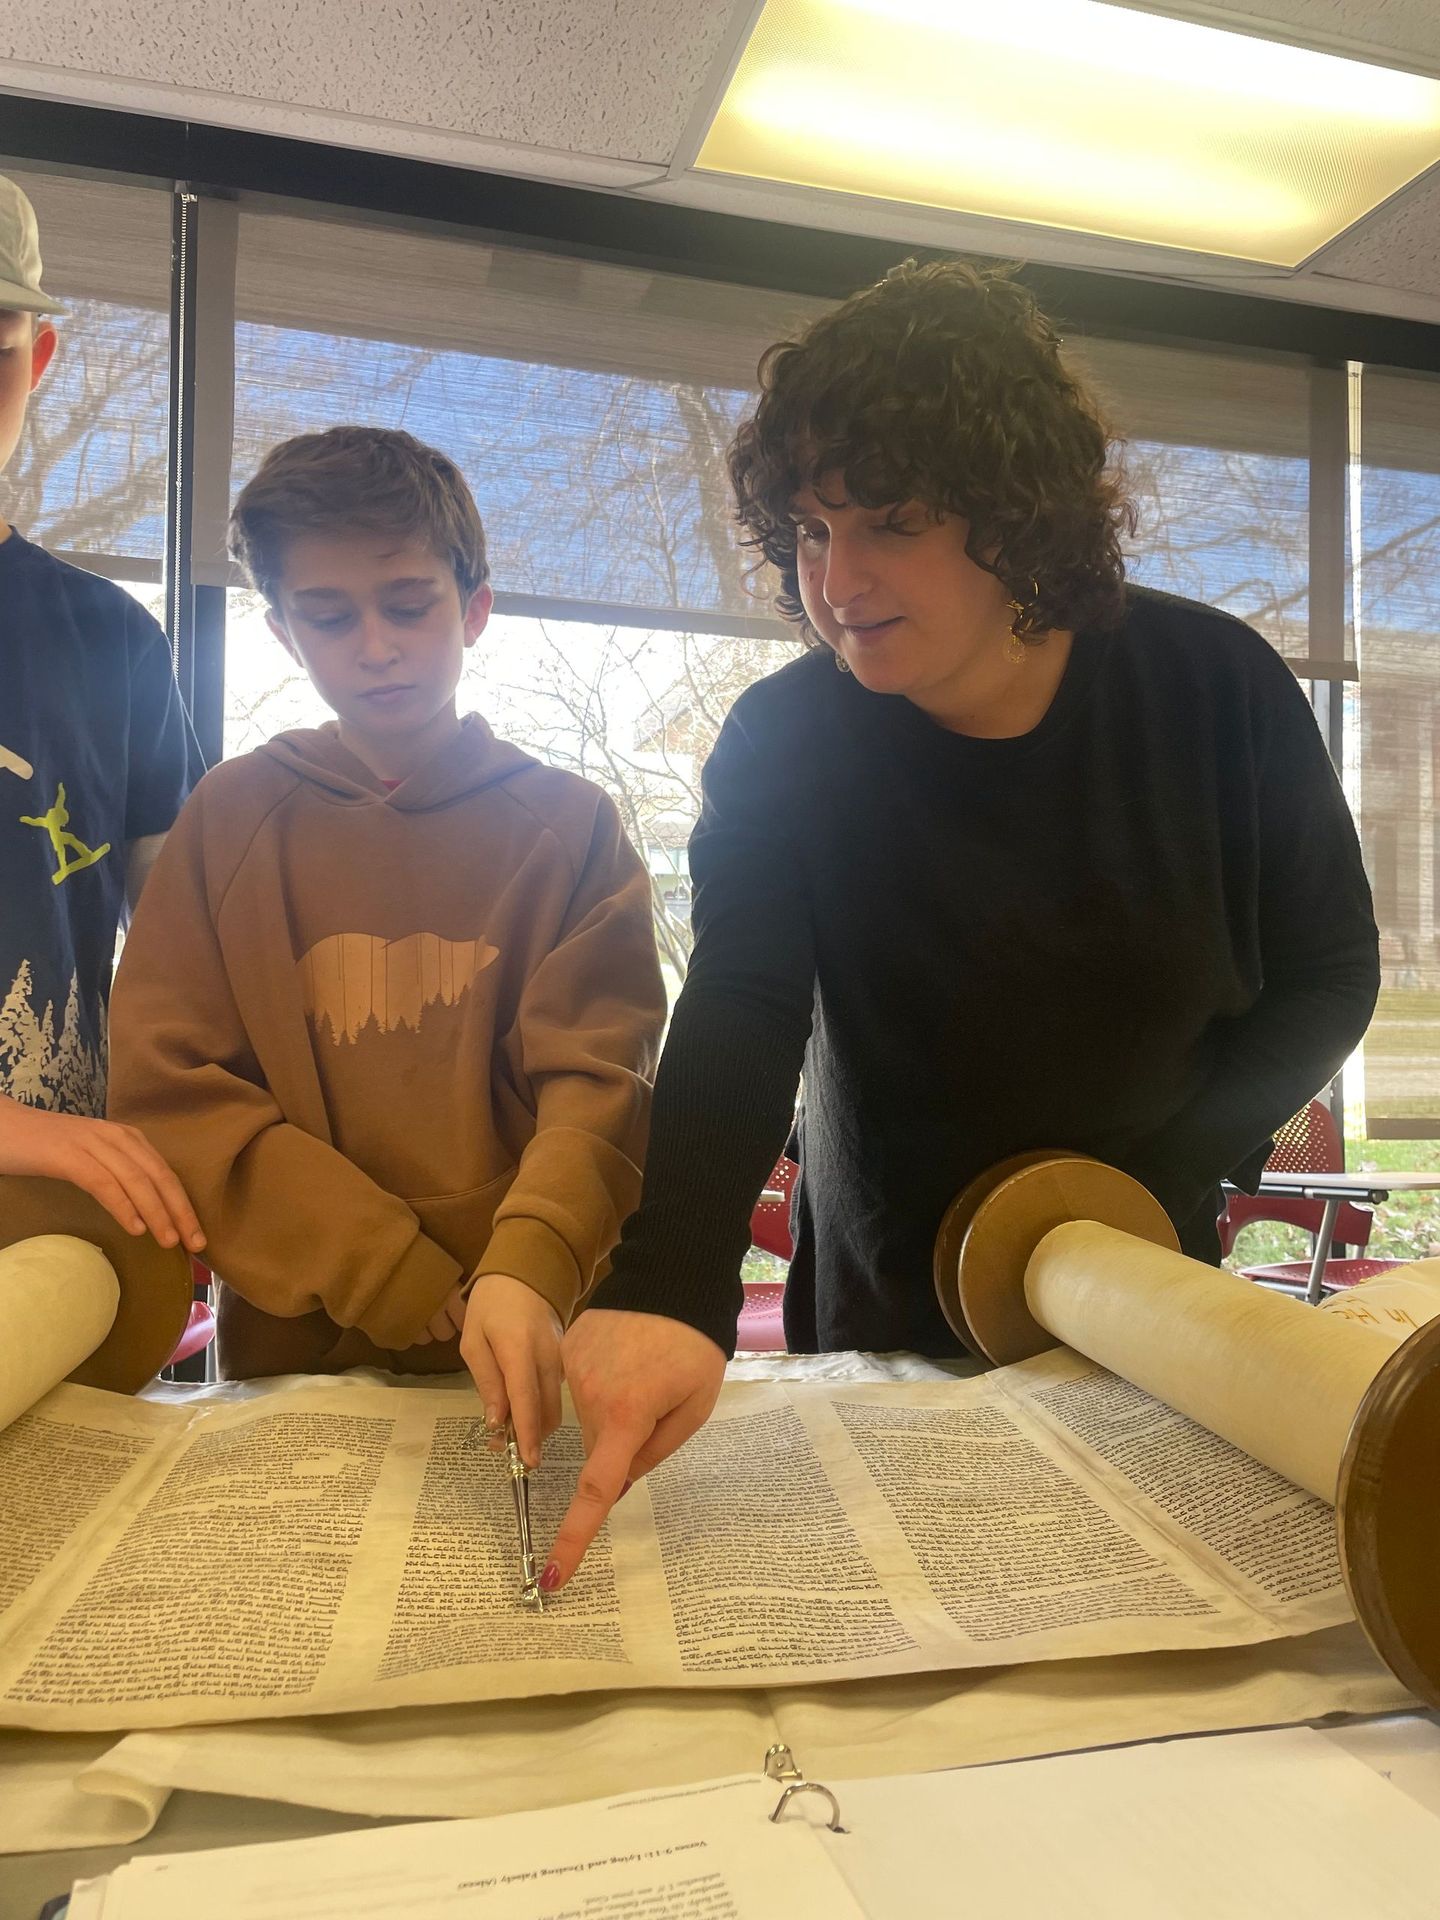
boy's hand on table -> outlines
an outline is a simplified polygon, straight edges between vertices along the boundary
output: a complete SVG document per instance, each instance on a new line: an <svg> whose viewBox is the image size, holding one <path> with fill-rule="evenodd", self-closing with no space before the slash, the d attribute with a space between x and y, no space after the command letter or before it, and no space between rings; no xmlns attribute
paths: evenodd
<svg viewBox="0 0 1440 1920"><path fill-rule="evenodd" d="M540 1464L543 1441L559 1426L561 1415L561 1320L546 1299L528 1285L503 1273L478 1275L464 1299L457 1287L429 1326L435 1338L452 1338L460 1332L461 1352L481 1398L488 1427L495 1428L512 1419L521 1457L531 1469Z"/></svg>
<svg viewBox="0 0 1440 1920"><path fill-rule="evenodd" d="M581 1427L587 1457L572 1503L558 1532L540 1585L548 1593L568 1582L616 1501L631 1483L665 1459L702 1426L715 1405L724 1376L726 1356L710 1338L686 1324L662 1315L592 1308L579 1315L563 1340L564 1369Z"/></svg>
<svg viewBox="0 0 1440 1920"><path fill-rule="evenodd" d="M159 1244L198 1253L205 1247L205 1237L186 1194L175 1174L138 1129L120 1123L38 1109L0 1094L0 1173L60 1179L89 1193L128 1233L139 1236L148 1230Z"/></svg>

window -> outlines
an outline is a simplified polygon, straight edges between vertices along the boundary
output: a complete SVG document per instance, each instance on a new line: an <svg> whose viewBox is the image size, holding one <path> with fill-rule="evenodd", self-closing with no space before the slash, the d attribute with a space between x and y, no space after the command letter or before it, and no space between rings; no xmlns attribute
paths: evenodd
<svg viewBox="0 0 1440 1920"><path fill-rule="evenodd" d="M687 838L699 810L699 768L736 693L792 655L798 643L746 587L745 562L732 537L725 449L744 408L761 350L820 303L492 247L479 242L245 210L239 224L236 275L234 489L276 440L352 419L405 428L450 453L468 477L486 523L498 611L468 661L459 699L537 757L582 773L609 791L651 871L658 939L672 989L683 975L690 948ZM240 751L288 725L315 725L329 714L268 632L254 596L232 586L227 615L226 752Z"/></svg>
<svg viewBox="0 0 1440 1920"><path fill-rule="evenodd" d="M1110 420L1127 438L1126 462L1141 515L1131 558L1131 575L1138 582L1224 608L1256 627L1291 664L1341 657L1343 637L1310 633L1310 381L1306 366L1280 358L1087 338L1071 345L1070 358L1098 391Z"/></svg>
<svg viewBox="0 0 1440 1920"><path fill-rule="evenodd" d="M793 655L797 642L750 586L733 530L724 453L765 347L828 308L812 298L502 245L446 230L248 198L200 203L215 220L199 255L205 286L196 334L194 578L208 593L206 636L226 598L225 751L242 751L278 731L326 717L307 680L268 634L258 602L226 565L221 534L226 500L278 438L357 418L406 427L450 451L472 482L490 533L498 612L468 664L460 698L537 756L582 771L611 791L651 869L659 937L673 982L682 974L690 943L687 838L698 808L698 772L734 695ZM1228 608L1255 626L1329 706L1343 698L1345 771L1381 920L1383 987L1361 1077L1372 1138L1440 1137L1440 378L1378 369L1351 369L1347 500L1345 373L1285 355L1075 333L1065 348L1123 435L1142 522L1129 559L1134 579ZM40 213L48 285L65 304L60 349L4 485L4 510L24 531L158 604L167 484L172 195L164 189L27 170L16 173Z"/></svg>
<svg viewBox="0 0 1440 1920"><path fill-rule="evenodd" d="M353 420L403 427L444 448L468 476L489 530L494 584L505 610L632 621L637 625L764 631L769 610L747 592L731 534L724 455L765 345L819 305L741 288L502 249L475 241L246 210L240 219L236 271L235 485L247 478L268 446L291 434Z"/></svg>
<svg viewBox="0 0 1440 1920"><path fill-rule="evenodd" d="M170 198L165 191L20 172L12 174L35 204L41 232L47 290L66 307L57 321L60 344L4 481L7 517L47 548L119 578L158 583L163 545L169 398Z"/></svg>
<svg viewBox="0 0 1440 1920"><path fill-rule="evenodd" d="M700 809L700 770L732 701L746 686L791 658L798 643L785 639L652 630L497 613L468 657L458 696L461 711L481 711L497 732L546 762L579 773L607 791L650 870L657 938L672 998L683 979L691 947L688 836ZM234 588L228 612L225 754L250 750L284 728L320 726L332 716L306 676L270 634L258 595Z"/></svg>
<svg viewBox="0 0 1440 1920"><path fill-rule="evenodd" d="M689 949L689 887L684 845L698 811L698 770L734 695L794 652L796 642L749 589L732 526L724 451L749 401L758 357L770 342L826 309L822 302L367 222L241 206L235 261L235 393L232 491L279 438L354 419L404 427L446 449L468 476L487 524L498 613L467 666L461 697L537 756L578 769L610 790L651 867L661 948L678 976ZM1085 338L1070 349L1128 434L1144 513L1135 577L1231 607L1298 663L1313 652L1308 597L1309 376L1298 362ZM227 752L325 715L303 678L268 635L251 597L231 586L227 651Z"/></svg>
<svg viewBox="0 0 1440 1920"><path fill-rule="evenodd" d="M1367 369L1361 383L1359 456L1352 471L1352 524L1356 530L1351 592L1361 674L1356 705L1359 741L1359 815L1381 933L1382 985L1379 1006L1364 1050L1367 1129L1374 1138L1440 1137L1440 950L1435 835L1437 742L1440 738L1440 379Z"/></svg>

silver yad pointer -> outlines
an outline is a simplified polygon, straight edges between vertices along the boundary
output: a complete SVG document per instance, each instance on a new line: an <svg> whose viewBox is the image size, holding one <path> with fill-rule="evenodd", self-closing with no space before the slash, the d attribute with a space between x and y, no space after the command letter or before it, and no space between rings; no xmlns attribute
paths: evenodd
<svg viewBox="0 0 1440 1920"><path fill-rule="evenodd" d="M506 1462L511 1482L520 1547L522 1582L519 1598L522 1605L533 1612L545 1612L543 1595L538 1580L531 1533L529 1505L529 1472L520 1453L512 1421L507 1420L504 1432Z"/></svg>

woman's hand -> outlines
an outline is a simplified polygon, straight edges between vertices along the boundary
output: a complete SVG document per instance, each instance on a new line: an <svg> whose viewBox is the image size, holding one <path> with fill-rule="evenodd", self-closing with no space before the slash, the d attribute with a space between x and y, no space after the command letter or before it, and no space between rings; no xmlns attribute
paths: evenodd
<svg viewBox="0 0 1440 1920"><path fill-rule="evenodd" d="M615 1502L630 1484L672 1453L701 1427L713 1408L723 1380L726 1356L712 1340L680 1321L647 1313L593 1309L581 1314L564 1337L563 1354L565 1372L580 1424L587 1458L572 1502L557 1535L540 1585L547 1593L563 1586L573 1574Z"/></svg>
<svg viewBox="0 0 1440 1920"><path fill-rule="evenodd" d="M521 1457L530 1469L540 1464L543 1441L558 1427L561 1415L561 1322L553 1307L535 1289L505 1274L480 1274L463 1300L457 1287L430 1324L430 1333L441 1340L460 1334L461 1352L482 1400L487 1426L497 1429L512 1419Z"/></svg>
<svg viewBox="0 0 1440 1920"><path fill-rule="evenodd" d="M148 1230L162 1247L182 1245L194 1254L205 1247L205 1237L186 1194L175 1174L137 1128L115 1122L41 1110L0 1094L0 1173L49 1177L70 1183L91 1195L128 1233L139 1236Z"/></svg>

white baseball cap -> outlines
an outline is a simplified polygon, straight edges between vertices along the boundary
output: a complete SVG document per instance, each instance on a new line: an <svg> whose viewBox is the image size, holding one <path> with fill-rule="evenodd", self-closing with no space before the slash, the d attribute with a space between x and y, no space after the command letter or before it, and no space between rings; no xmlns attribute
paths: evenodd
<svg viewBox="0 0 1440 1920"><path fill-rule="evenodd" d="M0 310L25 311L40 314L54 314L62 311L61 306L41 291L40 283L42 270L37 221L33 206L22 190L10 179L0 175Z"/></svg>

